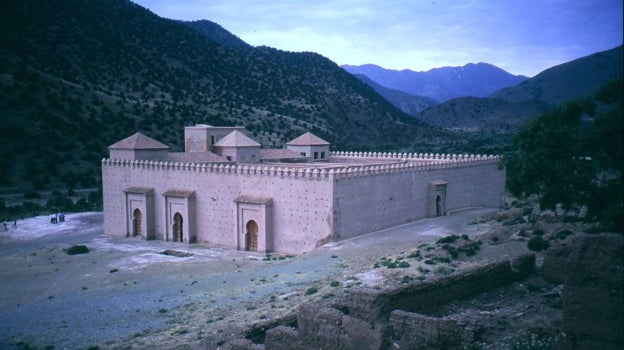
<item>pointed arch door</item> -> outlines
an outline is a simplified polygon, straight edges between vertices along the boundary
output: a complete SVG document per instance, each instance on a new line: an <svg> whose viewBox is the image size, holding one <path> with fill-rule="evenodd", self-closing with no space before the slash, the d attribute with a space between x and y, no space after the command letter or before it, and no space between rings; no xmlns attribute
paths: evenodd
<svg viewBox="0 0 624 350"><path fill-rule="evenodd" d="M173 241L176 242L183 242L184 238L183 229L183 218L181 214L179 213L175 213L173 219L173 230L172 228L173 236Z"/></svg>
<svg viewBox="0 0 624 350"><path fill-rule="evenodd" d="M258 227L257 223L253 220L250 220L246 225L246 250L251 251L257 251L258 249Z"/></svg>
<svg viewBox="0 0 624 350"><path fill-rule="evenodd" d="M138 236L142 234L142 218L143 216L141 211L138 208L133 211L132 220L132 235L134 236Z"/></svg>

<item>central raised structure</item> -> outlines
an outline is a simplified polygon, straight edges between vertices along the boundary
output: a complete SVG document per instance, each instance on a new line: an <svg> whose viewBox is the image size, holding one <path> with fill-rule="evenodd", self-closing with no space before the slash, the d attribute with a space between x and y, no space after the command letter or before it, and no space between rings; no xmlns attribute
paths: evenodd
<svg viewBox="0 0 624 350"><path fill-rule="evenodd" d="M230 128L197 125L185 128L185 152L169 152L168 146L138 133L109 147L110 157L102 160L105 232L109 235L190 243L195 242L238 249L265 252L302 253L331 241L337 241L424 218L444 215L449 211L470 207L500 207L504 201L505 172L497 156L454 155L360 152L330 152L330 144L309 132L287 143L287 149L264 149L247 135L243 127Z"/></svg>

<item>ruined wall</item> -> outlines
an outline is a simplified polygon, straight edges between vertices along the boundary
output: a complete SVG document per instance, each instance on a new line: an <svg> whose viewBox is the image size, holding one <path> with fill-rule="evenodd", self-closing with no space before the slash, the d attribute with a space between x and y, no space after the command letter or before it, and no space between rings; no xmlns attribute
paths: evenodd
<svg viewBox="0 0 624 350"><path fill-rule="evenodd" d="M476 267L458 274L442 277L428 281L396 286L381 290L363 288L354 290L342 300L328 306L311 303L302 305L297 311L297 327L280 326L267 330L264 344L266 349L295 349L299 350L330 349L376 350L381 349L429 349L433 348L446 349L470 348L480 328L469 315L454 315L446 317L430 317L416 312L427 312L451 301L470 296L523 279L533 272L535 267L535 256L530 253L496 261L490 264Z"/></svg>
<svg viewBox="0 0 624 350"><path fill-rule="evenodd" d="M197 242L236 248L240 246L237 221L237 205L234 200L239 196L273 198L271 245L274 251L289 253L299 253L313 249L318 245L331 239L332 207L332 184L327 173L305 169L291 169L276 167L259 167L244 165L204 165L162 162L103 160L102 164L105 220L105 234L120 236L126 236L125 189L132 187L150 187L154 189L156 239L165 239L165 192L169 190L194 191L196 234Z"/></svg>
<svg viewBox="0 0 624 350"><path fill-rule="evenodd" d="M435 195L431 189L431 182L440 180L446 183L446 201L444 207L448 211L477 206L500 208L504 200L505 171L499 168L499 159L495 157L476 157L463 159L439 159L428 162L408 161L401 163L353 167L336 171L334 193L334 234L337 240L343 239L402 224L427 217L429 213L435 213ZM371 161L368 156L364 160Z"/></svg>

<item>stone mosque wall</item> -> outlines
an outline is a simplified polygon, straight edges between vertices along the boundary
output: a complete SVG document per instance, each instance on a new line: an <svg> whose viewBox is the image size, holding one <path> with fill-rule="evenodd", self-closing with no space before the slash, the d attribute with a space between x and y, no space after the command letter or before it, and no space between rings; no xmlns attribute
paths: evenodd
<svg viewBox="0 0 624 350"><path fill-rule="evenodd" d="M368 165L350 168L335 175L334 206L334 236L336 240L344 239L390 227L431 216L436 216L435 184L444 184L443 210L442 215L449 211L470 207L501 207L504 203L505 171L499 168L499 158L490 156L455 157L446 159L434 154L431 158L422 156L411 157L403 155L404 162L384 165ZM360 157L370 160L369 155L350 154L352 160ZM391 154L380 154L381 159L392 158Z"/></svg>
<svg viewBox="0 0 624 350"><path fill-rule="evenodd" d="M245 250L246 244L247 223L252 220L258 224L259 240L257 250L296 253L309 251L326 242L340 240L463 208L476 206L497 207L502 206L505 181L505 172L499 168L499 158L491 156L473 156L336 152L327 163L294 165L204 164L133 160L107 159L102 160L105 222L105 234L129 237L133 231L134 220L139 221L145 239L174 240L173 215L179 212L184 219L184 243L196 242ZM135 219L132 214L137 209L143 214ZM343 167L331 160L341 160Z"/></svg>
<svg viewBox="0 0 624 350"><path fill-rule="evenodd" d="M238 165L204 165L164 162L128 161L105 159L102 163L104 196L105 233L124 237L132 230L127 227L126 198L122 195L126 189L136 187L153 188L155 234L154 239L173 240L166 236L167 225L164 194L169 190L194 191L195 218L187 218L195 222L194 241L209 244L245 250L241 235L245 229L237 217L242 214L237 208L237 198L253 207L256 202L271 199L272 213L266 224L271 226L268 251L275 251L287 253L298 253L314 249L317 245L331 240L332 206L332 184L327 173L314 172L303 169Z"/></svg>

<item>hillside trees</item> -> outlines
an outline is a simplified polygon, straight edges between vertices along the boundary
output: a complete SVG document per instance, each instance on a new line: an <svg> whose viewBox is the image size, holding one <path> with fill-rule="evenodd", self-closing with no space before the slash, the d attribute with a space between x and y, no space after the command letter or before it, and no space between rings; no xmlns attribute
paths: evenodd
<svg viewBox="0 0 624 350"><path fill-rule="evenodd" d="M619 83L612 83L605 85L598 95L596 101L573 101L560 106L546 113L524 126L514 138L512 150L505 155L508 178L508 188L512 194L521 196L538 195L541 209L555 209L559 204L564 211L578 211L585 206L588 211L588 218L601 221L610 229L624 232L624 210L622 204L622 190L623 156L622 145L623 123L623 106L620 79ZM619 93L612 91L620 89Z"/></svg>

